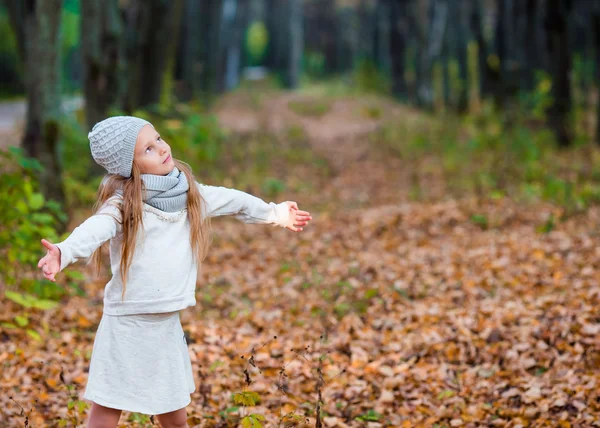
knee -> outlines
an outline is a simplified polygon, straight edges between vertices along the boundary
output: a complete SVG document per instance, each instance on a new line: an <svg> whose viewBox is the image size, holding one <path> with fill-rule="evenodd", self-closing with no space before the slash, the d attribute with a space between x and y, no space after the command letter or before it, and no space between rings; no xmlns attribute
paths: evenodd
<svg viewBox="0 0 600 428"><path fill-rule="evenodd" d="M161 428L189 428L187 422L187 418L184 408L178 411L160 415L156 415Z"/></svg>

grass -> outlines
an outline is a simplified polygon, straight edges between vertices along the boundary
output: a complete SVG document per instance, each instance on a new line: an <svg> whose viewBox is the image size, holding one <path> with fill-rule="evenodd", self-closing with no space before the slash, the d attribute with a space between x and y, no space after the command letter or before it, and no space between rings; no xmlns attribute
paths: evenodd
<svg viewBox="0 0 600 428"><path fill-rule="evenodd" d="M330 109L330 103L324 100L320 99L310 99L301 101L297 100L288 102L288 106L291 110L300 115L308 117L319 118L326 114Z"/></svg>
<svg viewBox="0 0 600 428"><path fill-rule="evenodd" d="M385 123L379 130L370 136L372 144L385 156L394 156L404 159L408 167L415 169L415 182L426 172L442 177L448 193L457 196L469 194L494 198L508 196L523 203L535 203L541 201L550 201L564 207L567 214L578 212L600 201L600 149L593 143L579 144L565 150L558 149L552 133L538 122L528 123L522 120L508 125L501 115L491 109L482 115L461 117L449 114L441 116L419 115L410 120ZM420 189L414 189L414 195L421 195Z"/></svg>

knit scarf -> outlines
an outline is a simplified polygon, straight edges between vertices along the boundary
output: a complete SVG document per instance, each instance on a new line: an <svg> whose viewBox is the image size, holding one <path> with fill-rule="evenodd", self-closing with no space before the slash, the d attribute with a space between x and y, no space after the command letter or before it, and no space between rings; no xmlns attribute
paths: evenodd
<svg viewBox="0 0 600 428"><path fill-rule="evenodd" d="M146 191L145 203L162 211L171 212L179 211L187 206L187 194L189 186L186 175L176 167L167 175L142 174L140 176L144 184Z"/></svg>

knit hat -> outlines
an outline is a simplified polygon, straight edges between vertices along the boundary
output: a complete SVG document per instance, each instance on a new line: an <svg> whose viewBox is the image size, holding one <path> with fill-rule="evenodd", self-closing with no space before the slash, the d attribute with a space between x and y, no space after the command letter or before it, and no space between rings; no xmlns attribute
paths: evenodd
<svg viewBox="0 0 600 428"><path fill-rule="evenodd" d="M118 174L125 177L130 177L131 173L134 154L134 150L138 134L142 127L150 123L143 119L130 116L114 116L97 123L88 135L92 157L98 164L106 169L109 173Z"/></svg>

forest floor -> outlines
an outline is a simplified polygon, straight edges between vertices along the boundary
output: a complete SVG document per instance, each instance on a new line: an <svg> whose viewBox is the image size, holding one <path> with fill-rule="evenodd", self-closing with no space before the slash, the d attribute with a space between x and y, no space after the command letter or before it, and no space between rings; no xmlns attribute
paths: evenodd
<svg viewBox="0 0 600 428"><path fill-rule="evenodd" d="M282 200L294 200L314 218L301 234L277 228L242 224L232 219L214 219L212 248L200 271L196 306L182 312L197 388L187 409L190 426L236 426L237 414L263 414L265 427L289 426L297 414L296 424L315 426L319 392L323 427L593 426L600 419L600 316L600 248L598 244L599 209L595 207L557 224L546 234L539 230L558 209L550 204L518 205L507 199L449 198L436 174L420 176L429 198L425 201L412 200L409 190L415 166L374 143L373 134L385 122L408 120L419 113L391 102L342 97L328 99L323 109L310 95L279 93L263 97L238 91L222 98L215 110L222 127L236 133L268 132L280 136L283 145L291 137L310 147L316 165L326 163L327 175L290 167L291 180L308 182L306 189L283 192ZM69 396L83 396L94 335L101 316L104 278L86 283L87 297L72 297L55 309L32 316L33 323L49 326L42 342L34 341L21 330L0 330L1 379L0 426L24 426L25 418L16 402L25 409L30 426L53 426L59 418L77 418L82 426L87 410L68 409ZM261 398L256 406L234 409L232 393L254 390ZM124 412L119 426L149 426L142 416ZM1 301L2 320L11 320L20 309L10 301ZM375 103L382 113L373 118L363 112ZM487 217L487 228L472 220L474 215ZM289 106L316 102L308 111ZM245 369L252 383L245 387Z"/></svg>

